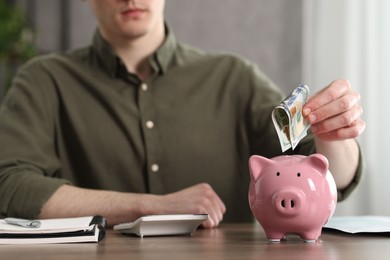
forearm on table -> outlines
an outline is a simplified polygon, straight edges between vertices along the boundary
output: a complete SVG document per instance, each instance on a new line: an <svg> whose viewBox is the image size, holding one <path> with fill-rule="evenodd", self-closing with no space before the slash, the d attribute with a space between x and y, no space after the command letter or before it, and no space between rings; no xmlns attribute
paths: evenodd
<svg viewBox="0 0 390 260"><path fill-rule="evenodd" d="M349 140L337 141L328 141L316 140L316 148L317 152L322 154L328 158L329 164L329 168L335 180L338 190L342 190L348 186L354 178L359 164L359 147L357 143L354 139L347 139Z"/></svg>
<svg viewBox="0 0 390 260"><path fill-rule="evenodd" d="M141 194L117 192L113 191L95 190L80 188L68 185L63 185L55 192L43 206L41 210L40 219L51 218L73 217L91 215L100 215L106 218L109 225L114 225L122 222L126 222L134 220L140 216L150 214L150 209L149 205L151 200L157 199L157 196L148 194Z"/></svg>

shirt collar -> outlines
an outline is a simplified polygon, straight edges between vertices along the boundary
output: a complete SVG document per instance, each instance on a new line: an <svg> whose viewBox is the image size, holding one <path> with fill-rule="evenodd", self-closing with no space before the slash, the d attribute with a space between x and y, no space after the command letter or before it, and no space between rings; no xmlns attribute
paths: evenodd
<svg viewBox="0 0 390 260"><path fill-rule="evenodd" d="M165 23L165 31L166 37L163 43L157 50L150 58L149 61L154 70L158 73L163 74L165 73L169 65L177 46L177 41L175 35L171 31L169 27ZM115 77L119 69L120 63L118 61L118 57L108 43L102 37L98 30L96 30L93 40L93 49L95 50L99 60L102 65L107 71L111 77Z"/></svg>
<svg viewBox="0 0 390 260"><path fill-rule="evenodd" d="M166 37L164 42L156 52L154 56L155 56L155 60L158 65L159 65L161 72L161 73L165 73L169 66L177 47L177 41L175 36L171 30L166 23L165 27L165 31Z"/></svg>
<svg viewBox="0 0 390 260"><path fill-rule="evenodd" d="M117 63L117 56L109 45L102 37L98 29L97 31L96 29L93 40L93 44L92 46L97 55L98 59L100 63L107 71L111 77L115 77L118 64Z"/></svg>

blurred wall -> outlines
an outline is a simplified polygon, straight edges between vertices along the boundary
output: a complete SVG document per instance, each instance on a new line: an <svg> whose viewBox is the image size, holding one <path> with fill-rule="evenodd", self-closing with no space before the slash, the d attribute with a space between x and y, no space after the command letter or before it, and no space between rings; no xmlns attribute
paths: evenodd
<svg viewBox="0 0 390 260"><path fill-rule="evenodd" d="M184 42L206 50L215 51L231 52L253 61L279 86L288 93L301 82L302 54L301 46L302 36L302 0L247 0L243 1L231 0L196 1L190 0L166 0L166 20L173 29L178 39ZM67 49L83 46L89 44L96 27L96 23L87 3L80 0L14 0L13 2L25 6L32 23L36 26L38 33L37 44L41 53Z"/></svg>
<svg viewBox="0 0 390 260"><path fill-rule="evenodd" d="M260 68L279 86L289 92L299 84L301 79L301 68L302 12L302 0L247 0L243 1L231 0L196 1L190 0L167 0L166 10L167 20L174 29L176 35L181 40L206 50L219 51L226 51L238 54L257 63Z"/></svg>

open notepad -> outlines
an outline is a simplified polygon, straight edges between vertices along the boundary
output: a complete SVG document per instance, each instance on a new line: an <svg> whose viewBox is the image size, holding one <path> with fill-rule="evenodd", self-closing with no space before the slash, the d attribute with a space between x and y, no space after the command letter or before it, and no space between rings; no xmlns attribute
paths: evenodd
<svg viewBox="0 0 390 260"><path fill-rule="evenodd" d="M53 219L40 220L41 224L39 228L29 228L8 224L2 219L0 219L0 244L20 244L65 243L92 242L99 242L104 238L106 225L105 219L99 216L89 216L85 217Z"/></svg>

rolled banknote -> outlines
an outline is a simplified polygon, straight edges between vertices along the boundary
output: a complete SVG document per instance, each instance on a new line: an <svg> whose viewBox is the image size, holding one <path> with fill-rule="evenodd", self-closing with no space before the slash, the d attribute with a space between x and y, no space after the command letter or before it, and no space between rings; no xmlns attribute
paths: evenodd
<svg viewBox="0 0 390 260"><path fill-rule="evenodd" d="M301 84L279 105L273 110L272 115L272 119L280 141L282 152L286 151L290 148L294 149L303 138L307 135L307 131L310 125L304 117L303 118L302 109L308 98L309 93L309 89L307 85Z"/></svg>

